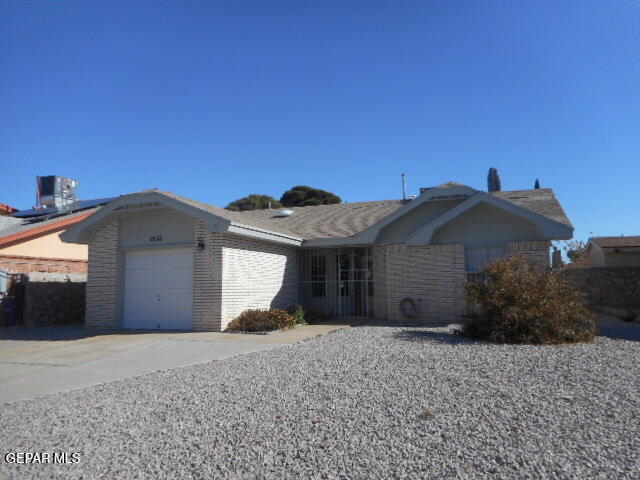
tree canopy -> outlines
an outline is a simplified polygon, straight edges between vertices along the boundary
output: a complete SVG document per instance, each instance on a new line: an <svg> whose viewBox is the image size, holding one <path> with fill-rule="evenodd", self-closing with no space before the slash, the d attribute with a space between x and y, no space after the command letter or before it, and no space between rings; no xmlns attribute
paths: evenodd
<svg viewBox="0 0 640 480"><path fill-rule="evenodd" d="M283 206L279 201L269 195L257 194L252 194L236 200L227 205L226 209L234 211L243 211L265 209L269 208L269 203L272 208L279 208Z"/></svg>
<svg viewBox="0 0 640 480"><path fill-rule="evenodd" d="M322 205L337 204L342 202L341 198L333 193L307 186L295 186L283 193L280 202L286 207L307 206Z"/></svg>

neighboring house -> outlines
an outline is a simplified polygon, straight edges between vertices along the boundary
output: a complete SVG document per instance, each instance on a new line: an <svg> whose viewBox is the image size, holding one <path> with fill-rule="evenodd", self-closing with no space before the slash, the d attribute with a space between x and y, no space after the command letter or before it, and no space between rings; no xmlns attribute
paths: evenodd
<svg viewBox="0 0 640 480"><path fill-rule="evenodd" d="M1 203L0 204L0 216L10 215L18 211L19 210L7 204Z"/></svg>
<svg viewBox="0 0 640 480"><path fill-rule="evenodd" d="M23 218L3 217L4 221L10 218L11 222L0 222L0 270L5 270L11 273L45 272L68 273L87 273L88 248L84 245L63 243L59 237L60 233L94 213L97 209L93 208L76 212L72 212L51 218L45 215L35 218Z"/></svg>
<svg viewBox="0 0 640 480"><path fill-rule="evenodd" d="M37 177L37 197L39 206L26 210L18 210L5 204L0 205L0 271L7 273L24 273L37 272L60 273L87 273L88 248L84 245L77 245L61 242L59 234L88 217L113 198L82 200L76 198L77 181L65 177L53 176Z"/></svg>
<svg viewBox="0 0 640 480"><path fill-rule="evenodd" d="M594 267L635 267L640 266L640 236L613 236L611 237L594 237L590 238L588 243L587 252L589 259L589 266Z"/></svg>
<svg viewBox="0 0 640 480"><path fill-rule="evenodd" d="M465 312L464 281L493 259L519 251L541 265L549 266L550 240L571 239L574 230L551 189L487 192L450 182L421 190L421 195L410 201L394 200L291 208L283 211L269 210L234 212L156 189L120 196L61 235L65 242L89 244L86 325L91 327L223 330L231 320L247 308L286 307L297 303L338 316L356 316L418 321L447 322L458 320Z"/></svg>

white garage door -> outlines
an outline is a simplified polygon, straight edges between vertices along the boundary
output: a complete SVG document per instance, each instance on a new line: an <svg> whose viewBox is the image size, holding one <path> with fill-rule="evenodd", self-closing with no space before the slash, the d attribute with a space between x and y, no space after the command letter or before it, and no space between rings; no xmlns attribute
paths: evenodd
<svg viewBox="0 0 640 480"><path fill-rule="evenodd" d="M123 324L123 328L146 329L193 329L193 248L155 248L153 249L127 251L125 257Z"/></svg>

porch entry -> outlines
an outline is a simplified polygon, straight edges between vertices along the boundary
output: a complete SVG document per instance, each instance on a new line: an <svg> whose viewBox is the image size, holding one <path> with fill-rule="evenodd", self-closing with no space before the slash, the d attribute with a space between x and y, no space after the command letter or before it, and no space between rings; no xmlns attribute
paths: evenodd
<svg viewBox="0 0 640 480"><path fill-rule="evenodd" d="M370 247L349 247L345 248L311 249L300 251L300 302L304 308L342 317L368 317L373 316L373 302L374 286L372 270L373 262Z"/></svg>

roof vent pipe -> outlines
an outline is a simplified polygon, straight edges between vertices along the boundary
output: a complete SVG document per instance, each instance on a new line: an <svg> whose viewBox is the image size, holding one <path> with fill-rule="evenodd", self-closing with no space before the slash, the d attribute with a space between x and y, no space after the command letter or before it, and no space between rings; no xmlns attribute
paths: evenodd
<svg viewBox="0 0 640 480"><path fill-rule="evenodd" d="M407 200L407 180L406 182L407 175L406 173L402 173L401 175L402 179L403 199L403 200Z"/></svg>

